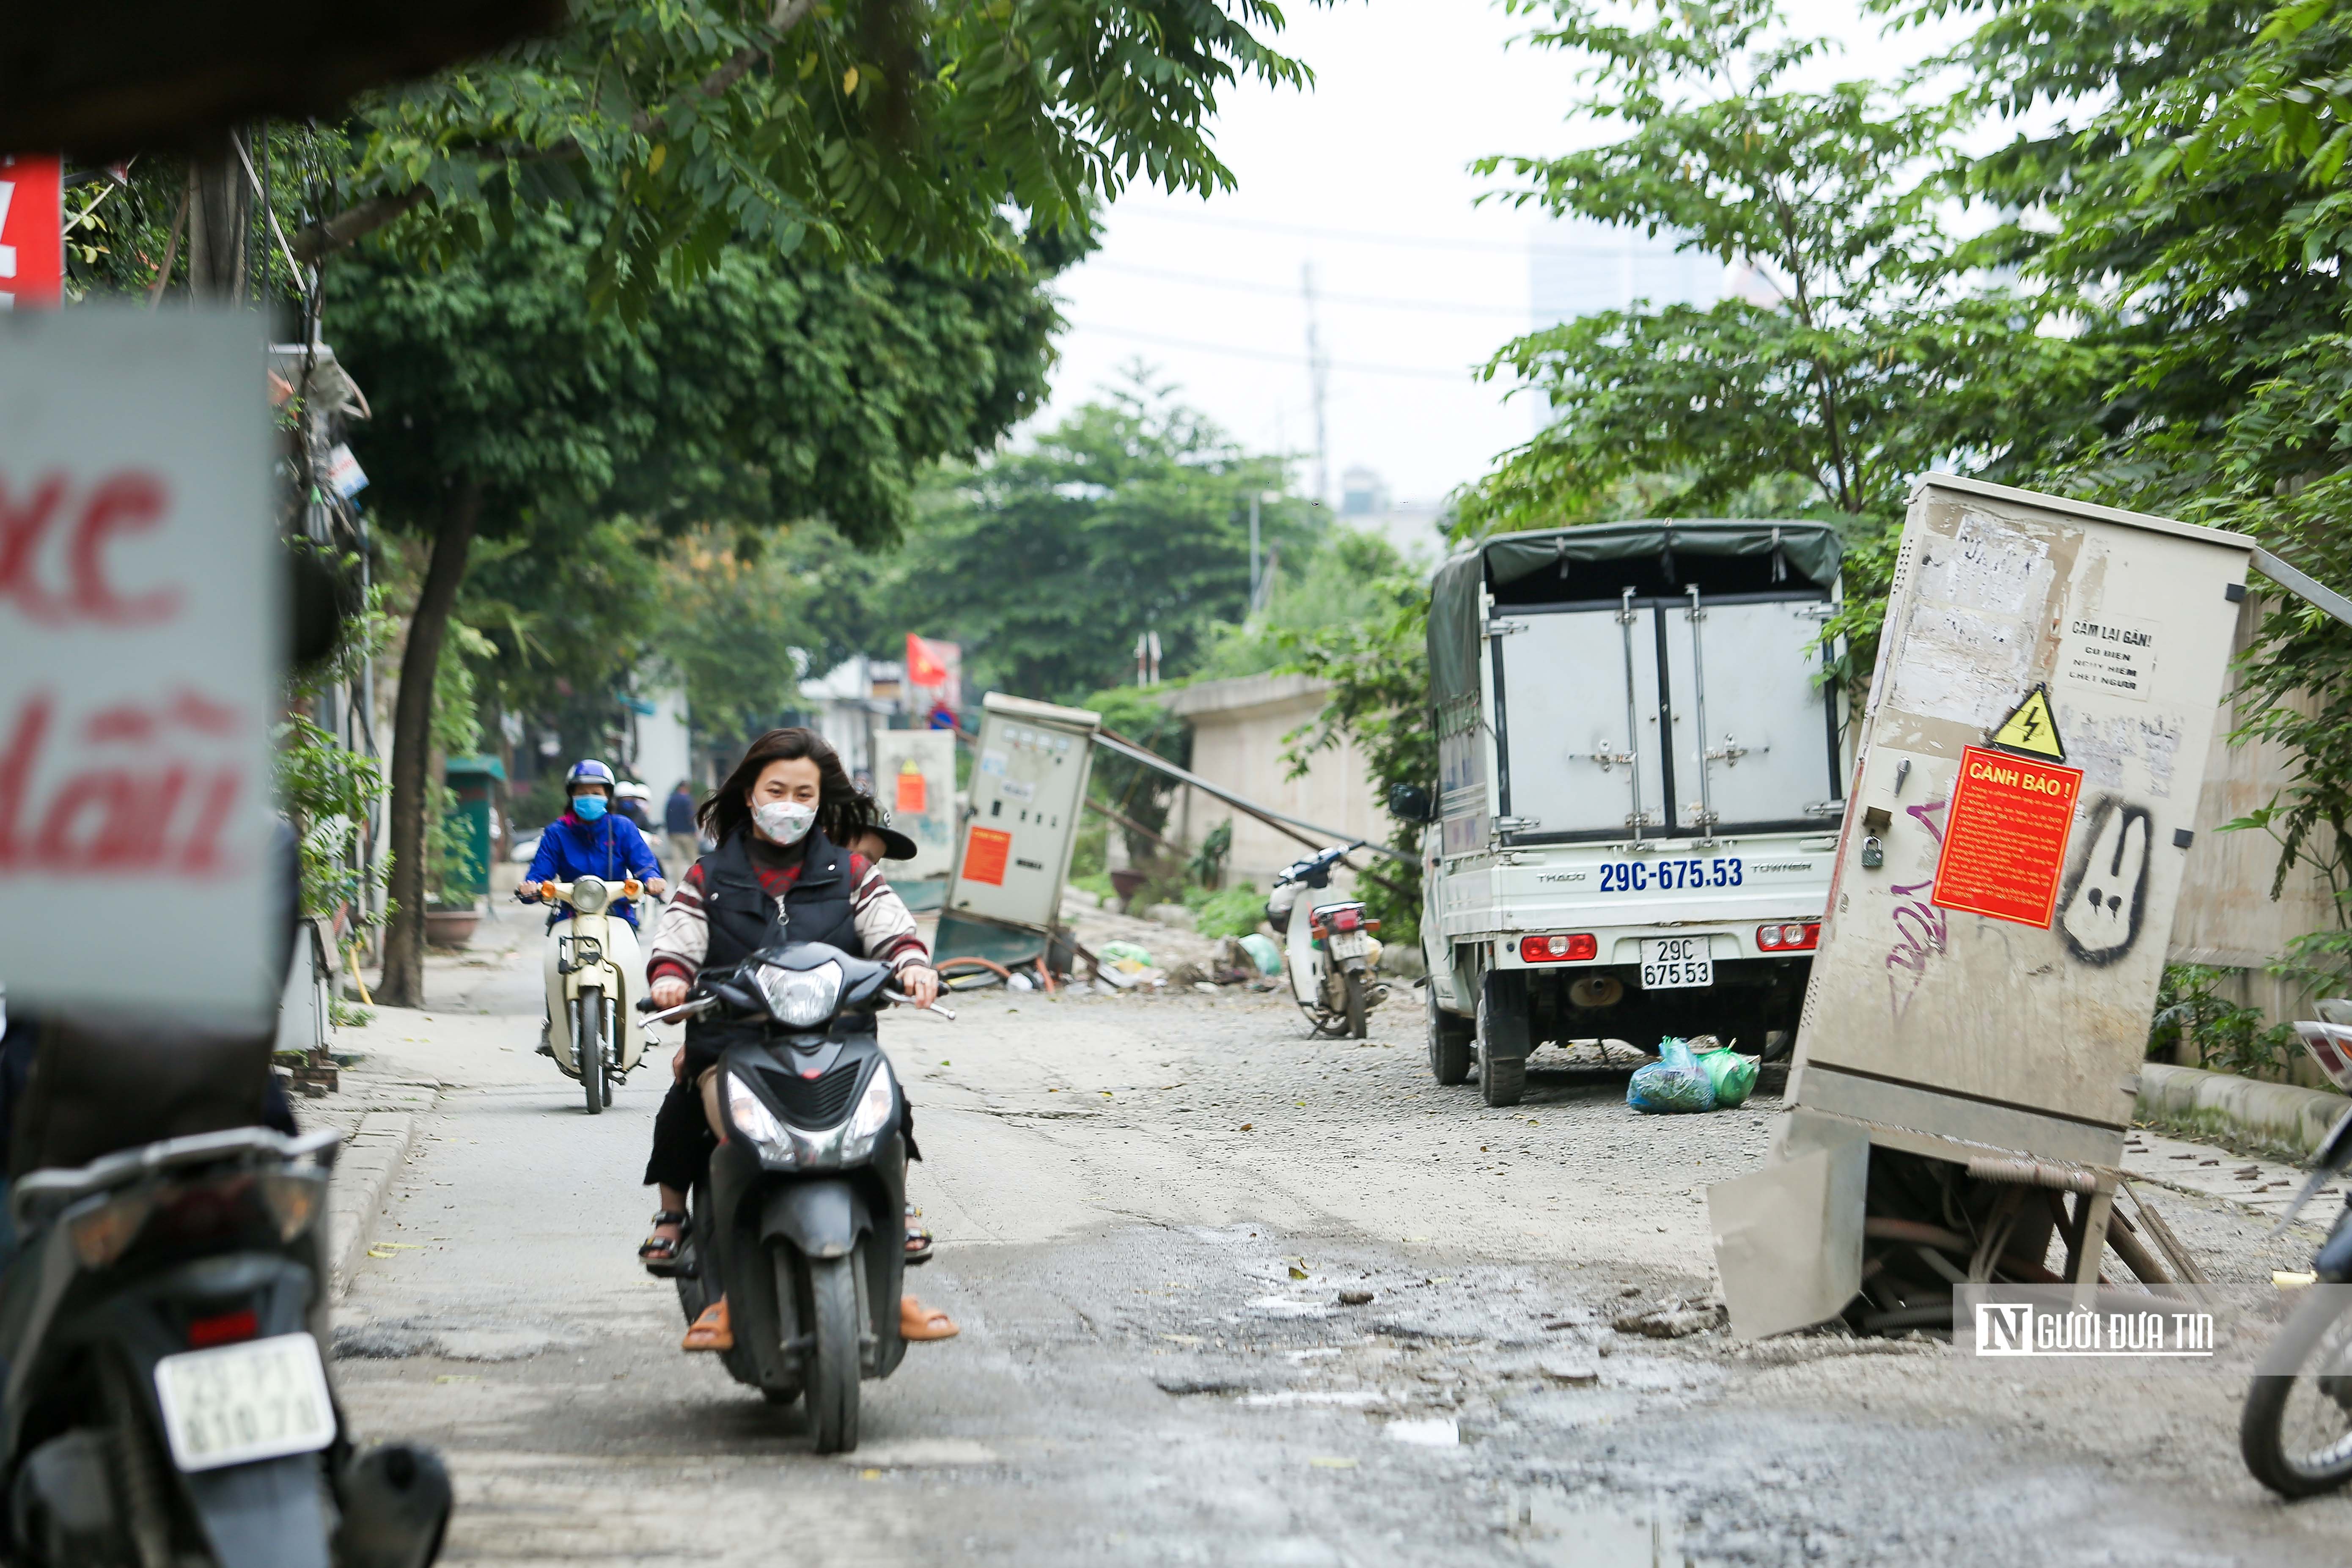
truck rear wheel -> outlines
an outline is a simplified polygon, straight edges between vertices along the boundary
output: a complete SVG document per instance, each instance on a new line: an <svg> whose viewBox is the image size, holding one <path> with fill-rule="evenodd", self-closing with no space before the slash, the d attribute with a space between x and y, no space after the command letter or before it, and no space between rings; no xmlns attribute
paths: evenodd
<svg viewBox="0 0 2352 1568"><path fill-rule="evenodd" d="M1528 1058L1531 1048L1528 1013L1528 987L1525 973L1490 971L1483 979L1477 1012L1476 1042L1482 1100L1490 1107L1506 1107L1520 1103L1525 1092Z"/></svg>
<svg viewBox="0 0 2352 1568"><path fill-rule="evenodd" d="M1473 1028L1443 1008L1437 1002L1434 984L1423 987L1427 1008L1427 1049L1430 1067L1436 1082L1450 1088L1466 1082L1473 1062Z"/></svg>

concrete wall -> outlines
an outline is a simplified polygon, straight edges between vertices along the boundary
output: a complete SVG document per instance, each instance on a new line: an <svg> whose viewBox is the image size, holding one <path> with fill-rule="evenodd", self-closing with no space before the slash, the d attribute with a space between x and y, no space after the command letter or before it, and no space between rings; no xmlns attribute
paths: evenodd
<svg viewBox="0 0 2352 1568"><path fill-rule="evenodd" d="M2311 1016L2310 999L2296 987L2262 971L2298 936L2334 926L2335 915L2328 887L2316 872L2300 865L2288 876L2276 900L2269 897L2278 856L2277 841L2259 831L2224 832L2221 826L2267 803L2288 780L2292 758L2283 747L2253 742L2231 745L2229 735L2252 714L2233 697L2226 699L2205 765L2199 813L2168 954L2169 962L2222 966L2239 972L2222 990L2242 1004L2258 1007L2273 1022ZM2265 607L2252 595L2242 604L2232 658L2245 650ZM2297 1079L2316 1079L2308 1064L2297 1061Z"/></svg>
<svg viewBox="0 0 2352 1568"><path fill-rule="evenodd" d="M1361 755L1350 742L1316 752L1305 775L1291 779L1287 735L1312 722L1323 707L1327 684L1307 676L1286 674L1245 677L1192 685L1171 692L1165 701L1192 726L1192 772L1269 808L1355 837L1386 843L1395 827L1374 796L1374 787ZM1311 851L1303 844L1190 786L1180 788L1171 810L1168 837L1191 848L1227 818L1234 822L1234 846L1228 864L1227 885L1242 879L1262 888L1281 867Z"/></svg>

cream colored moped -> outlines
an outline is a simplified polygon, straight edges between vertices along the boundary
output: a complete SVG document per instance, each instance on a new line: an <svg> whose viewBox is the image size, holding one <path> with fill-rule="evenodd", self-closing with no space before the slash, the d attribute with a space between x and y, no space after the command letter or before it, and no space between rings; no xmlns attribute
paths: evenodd
<svg viewBox="0 0 2352 1568"><path fill-rule="evenodd" d="M644 1033L634 1004L644 985L644 968L635 927L609 909L616 899L642 900L644 884L631 877L617 884L585 875L572 883L541 882L541 897L567 910L548 930L543 963L551 1051L561 1070L582 1082L586 1111L596 1115L611 1104L614 1086L639 1064Z"/></svg>

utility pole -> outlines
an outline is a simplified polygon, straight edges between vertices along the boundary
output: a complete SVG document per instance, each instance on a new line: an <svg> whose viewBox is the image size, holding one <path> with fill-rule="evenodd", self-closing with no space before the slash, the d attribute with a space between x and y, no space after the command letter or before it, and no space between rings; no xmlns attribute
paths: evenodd
<svg viewBox="0 0 2352 1568"><path fill-rule="evenodd" d="M1249 543L1250 585L1249 612L1255 615L1259 605L1261 577L1260 556L1260 493L1253 491L1249 503Z"/></svg>
<svg viewBox="0 0 2352 1568"><path fill-rule="evenodd" d="M1328 363L1320 342L1313 262L1302 263L1302 286L1306 308L1307 344L1315 429L1316 474L1314 498L1318 504L1329 505L1327 414Z"/></svg>

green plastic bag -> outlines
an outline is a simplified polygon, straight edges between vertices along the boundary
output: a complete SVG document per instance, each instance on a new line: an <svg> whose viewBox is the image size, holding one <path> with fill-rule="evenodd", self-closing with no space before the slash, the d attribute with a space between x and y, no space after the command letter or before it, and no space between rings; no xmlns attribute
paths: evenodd
<svg viewBox="0 0 2352 1568"><path fill-rule="evenodd" d="M1119 941L1103 943L1097 956L1103 963L1115 963L1124 960L1131 960L1146 968L1152 965L1151 956L1148 950L1136 943Z"/></svg>
<svg viewBox="0 0 2352 1568"><path fill-rule="evenodd" d="M1707 1075L1714 1088L1717 1105L1720 1108L1738 1107L1750 1096L1757 1081L1760 1059L1743 1056L1725 1047L1697 1056L1698 1063Z"/></svg>
<svg viewBox="0 0 2352 1568"><path fill-rule="evenodd" d="M1635 1110L1646 1113L1705 1112L1716 1109L1717 1104L1710 1078L1684 1039L1671 1037L1660 1041L1660 1060L1635 1069L1629 1081L1626 1102Z"/></svg>

